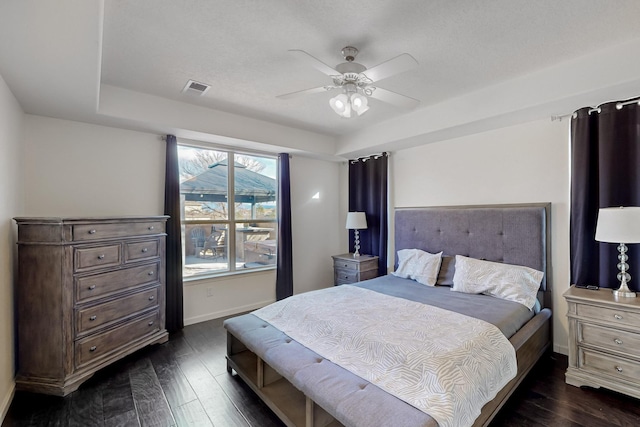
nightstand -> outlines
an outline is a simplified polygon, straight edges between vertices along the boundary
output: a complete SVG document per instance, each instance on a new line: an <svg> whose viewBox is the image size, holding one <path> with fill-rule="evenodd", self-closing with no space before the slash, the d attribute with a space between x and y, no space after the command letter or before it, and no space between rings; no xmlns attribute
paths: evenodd
<svg viewBox="0 0 640 427"><path fill-rule="evenodd" d="M339 285L353 283L377 277L378 275L378 256L368 255L361 255L355 258L351 252L346 254L336 255L332 256L334 264L334 285Z"/></svg>
<svg viewBox="0 0 640 427"><path fill-rule="evenodd" d="M602 387L640 398L640 298L615 298L610 289L588 290L572 286L564 295L568 303L569 339L569 364L566 374L566 382L571 385L578 386Z"/></svg>

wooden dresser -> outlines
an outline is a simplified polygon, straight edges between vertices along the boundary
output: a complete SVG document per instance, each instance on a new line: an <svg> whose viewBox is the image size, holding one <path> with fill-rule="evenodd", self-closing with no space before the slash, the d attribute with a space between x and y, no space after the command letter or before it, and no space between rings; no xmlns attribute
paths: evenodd
<svg viewBox="0 0 640 427"><path fill-rule="evenodd" d="M18 254L19 264L17 289L18 357L16 389L63 396L75 390L97 370L147 345L168 341L165 325L165 229L166 216L148 217L74 218L15 218L18 225Z"/></svg>
<svg viewBox="0 0 640 427"><path fill-rule="evenodd" d="M332 256L334 264L334 285L339 285L353 283L377 277L378 275L378 256L368 255L361 255L355 258L351 252L346 254L336 255Z"/></svg>
<svg viewBox="0 0 640 427"><path fill-rule="evenodd" d="M564 295L568 303L569 339L569 364L566 374L566 383L577 386L603 387L635 397L640 399L640 298L615 298L610 289L588 290L572 286Z"/></svg>

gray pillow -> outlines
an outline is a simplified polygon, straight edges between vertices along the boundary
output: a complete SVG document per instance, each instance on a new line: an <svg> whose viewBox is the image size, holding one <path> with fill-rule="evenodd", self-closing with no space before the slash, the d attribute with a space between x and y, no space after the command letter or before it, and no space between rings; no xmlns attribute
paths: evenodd
<svg viewBox="0 0 640 427"><path fill-rule="evenodd" d="M436 283L436 285L449 286L453 286L453 279L455 272L455 256L442 256L441 264Z"/></svg>

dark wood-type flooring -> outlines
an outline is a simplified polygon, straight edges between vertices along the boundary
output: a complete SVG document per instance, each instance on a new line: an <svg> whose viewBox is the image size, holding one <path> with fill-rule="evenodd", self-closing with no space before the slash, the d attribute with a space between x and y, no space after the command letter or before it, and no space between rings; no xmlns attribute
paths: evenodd
<svg viewBox="0 0 640 427"><path fill-rule="evenodd" d="M79 390L64 398L17 392L2 426L194 426L234 427L239 426L284 426L277 418L236 375L226 373L226 335L220 319L187 326L183 331L172 335L169 342L144 349L104 369L82 385ZM490 427L519 426L640 426L640 401L611 391L576 388L565 384L564 380L567 358L557 353L543 358L493 421Z"/></svg>

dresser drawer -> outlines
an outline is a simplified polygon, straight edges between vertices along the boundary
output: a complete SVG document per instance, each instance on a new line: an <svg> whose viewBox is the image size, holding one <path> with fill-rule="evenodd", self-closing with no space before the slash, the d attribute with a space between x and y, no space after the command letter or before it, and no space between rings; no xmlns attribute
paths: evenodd
<svg viewBox="0 0 640 427"><path fill-rule="evenodd" d="M75 289L76 301L79 302L90 300L127 289L154 283L158 280L159 272L159 263L153 263L145 265L123 269L105 273L75 278Z"/></svg>
<svg viewBox="0 0 640 427"><path fill-rule="evenodd" d="M133 341L147 335L160 330L159 319L159 314L157 310L155 312L134 320L111 330L77 341L75 347L75 361L77 368L82 366L126 346Z"/></svg>
<svg viewBox="0 0 640 427"><path fill-rule="evenodd" d="M74 271L79 272L104 267L115 266L121 264L121 247L118 243L117 245L113 245L94 247L79 247L74 248Z"/></svg>
<svg viewBox="0 0 640 427"><path fill-rule="evenodd" d="M607 308L584 304L577 304L576 308L576 312L578 316L589 318L597 320L603 321L610 325L614 325L618 324L627 327L631 327L640 328L640 313L620 310L612 308Z"/></svg>
<svg viewBox="0 0 640 427"><path fill-rule="evenodd" d="M159 240L155 239L156 240L150 240L139 242L125 242L125 262L130 262L157 257L159 253Z"/></svg>
<svg viewBox="0 0 640 427"><path fill-rule="evenodd" d="M142 311L158 306L159 288L153 288L114 301L85 308L76 311L76 326L77 335L81 335L96 328L130 317Z"/></svg>
<svg viewBox="0 0 640 427"><path fill-rule="evenodd" d="M111 238L115 238L128 237L138 235L148 235L162 233L164 232L164 222L158 221L151 221L147 222L119 223L83 224L73 225L73 241L84 241Z"/></svg>
<svg viewBox="0 0 640 427"><path fill-rule="evenodd" d="M610 355L581 348L580 351L580 357L579 368L594 373L640 384L640 364Z"/></svg>
<svg viewBox="0 0 640 427"><path fill-rule="evenodd" d="M640 347L640 334L608 328L598 326L589 324L580 323L580 344L592 345L616 351L629 353L634 355Z"/></svg>

